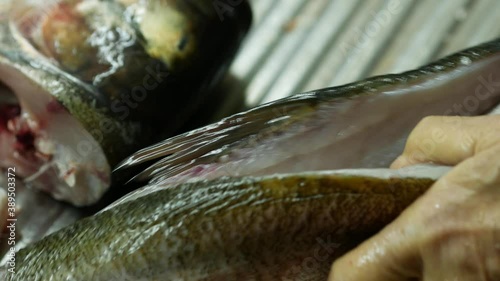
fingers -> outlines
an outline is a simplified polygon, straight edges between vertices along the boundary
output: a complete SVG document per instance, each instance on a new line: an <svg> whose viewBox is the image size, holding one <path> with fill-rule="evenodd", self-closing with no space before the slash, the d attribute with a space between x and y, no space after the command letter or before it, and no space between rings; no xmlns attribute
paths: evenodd
<svg viewBox="0 0 500 281"><path fill-rule="evenodd" d="M481 280L481 276L498 276L500 255L500 234L494 239L487 238L490 232L499 231L500 209L498 205L500 198L500 144L481 152L457 165L453 170L442 178L422 197L406 210L398 218L379 233L339 259L333 265L328 281L400 281L419 280L426 281L449 280Z"/></svg>
<svg viewBox="0 0 500 281"><path fill-rule="evenodd" d="M499 275L498 263L492 268L491 263L499 262L499 253L492 246L498 241L498 235L491 232L486 234L482 233L467 232L465 233L450 233L441 237L437 237L434 241L422 249L422 254L425 258L424 263L423 281L432 281L451 280L470 281L485 280L483 281L495 280L499 280Z"/></svg>
<svg viewBox="0 0 500 281"><path fill-rule="evenodd" d="M418 280L426 281L449 280L497 280L499 275L500 247L499 223L500 219L500 209L498 204L500 197L500 116L485 116L477 118L439 117L428 118L419 124L412 133L403 154L392 167L400 167L423 162L433 162L451 165L459 163L455 168L434 184L430 190L405 211L398 218L379 233L339 259L333 265L328 281L395 281ZM421 146L422 141L431 138L434 146ZM496 233L495 239L487 238L490 233Z"/></svg>
<svg viewBox="0 0 500 281"><path fill-rule="evenodd" d="M421 267L421 262L410 246L405 240L406 235L400 232L396 223L396 227L391 227L391 229L385 229L380 233L362 244L336 261L333 265L328 281L408 281L413 280L420 275Z"/></svg>
<svg viewBox="0 0 500 281"><path fill-rule="evenodd" d="M500 193L500 141L496 144L489 148L479 152L473 157L468 158L459 164L453 169L445 175L433 186L432 191L438 191L444 188L446 192L475 192L477 197L484 193L486 197L489 196Z"/></svg>
<svg viewBox="0 0 500 281"><path fill-rule="evenodd" d="M454 165L500 142L500 115L489 115L491 116L468 117L458 117L436 116L427 117L422 120L411 133L407 141L403 154L394 161L390 168L399 168L420 163L436 163L448 165Z"/></svg>
<svg viewBox="0 0 500 281"><path fill-rule="evenodd" d="M483 275L498 276L500 268L500 235L493 239L486 239L491 233L500 231L500 210L497 206L500 201L500 144L481 152L457 165L452 171L436 182L429 192L419 199L392 223L379 233L339 259L334 263L329 281L402 281L420 278L424 281L445 280L476 280ZM470 230L480 230L486 229L484 236L480 231L473 237L483 244L479 251L475 244L467 246L467 239L474 241L466 231ZM453 279L454 276L462 276L458 279ZM429 240L434 244L428 246Z"/></svg>

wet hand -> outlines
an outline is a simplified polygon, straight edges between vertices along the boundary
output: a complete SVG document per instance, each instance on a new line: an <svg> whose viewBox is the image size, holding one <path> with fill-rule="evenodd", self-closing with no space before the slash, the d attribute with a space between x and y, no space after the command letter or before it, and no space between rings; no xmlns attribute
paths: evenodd
<svg viewBox="0 0 500 281"><path fill-rule="evenodd" d="M403 153L392 165L393 169L420 163L435 163L455 166L452 170L433 185L430 190L419 199L382 231L336 261L330 274L329 281L401 281L412 280L437 281L500 280L500 115L475 117L428 117L421 121L410 135Z"/></svg>

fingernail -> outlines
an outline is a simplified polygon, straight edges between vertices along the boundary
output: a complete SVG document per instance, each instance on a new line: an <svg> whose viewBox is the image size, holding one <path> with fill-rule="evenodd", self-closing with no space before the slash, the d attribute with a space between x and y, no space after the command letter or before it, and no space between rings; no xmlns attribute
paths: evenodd
<svg viewBox="0 0 500 281"><path fill-rule="evenodd" d="M391 169L398 169L409 165L409 163L405 156L402 155L398 157L390 166Z"/></svg>

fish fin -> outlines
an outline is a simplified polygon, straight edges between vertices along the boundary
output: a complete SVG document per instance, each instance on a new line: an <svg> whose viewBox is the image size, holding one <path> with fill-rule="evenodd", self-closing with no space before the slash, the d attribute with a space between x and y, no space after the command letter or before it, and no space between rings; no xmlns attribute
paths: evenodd
<svg viewBox="0 0 500 281"><path fill-rule="evenodd" d="M256 137L263 132L273 134L273 128L280 127L311 113L318 103L319 98L316 92L311 92L291 96L287 98L265 104L247 111L230 116L212 124L181 134L140 150L124 160L115 168L114 173L121 173L126 170L156 161L130 179L129 181L147 181L159 176L163 178L175 175L196 165L204 163L213 163L235 146L244 142L252 142L251 135Z"/></svg>

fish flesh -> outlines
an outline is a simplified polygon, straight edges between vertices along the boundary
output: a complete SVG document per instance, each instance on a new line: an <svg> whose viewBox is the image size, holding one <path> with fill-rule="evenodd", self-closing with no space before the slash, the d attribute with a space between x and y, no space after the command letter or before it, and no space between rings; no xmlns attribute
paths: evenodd
<svg viewBox="0 0 500 281"><path fill-rule="evenodd" d="M67 0L33 1L16 1L0 12L0 168L16 167L18 177L24 178L24 183L48 193L55 198L79 206L90 205L99 200L108 189L112 181L111 170L122 159L138 149L172 135L178 131L185 121L199 109L201 103L225 72L249 27L252 19L248 2L242 1L221 19L219 11L213 8L212 1L166 0L143 1L139 0Z"/></svg>
<svg viewBox="0 0 500 281"><path fill-rule="evenodd" d="M431 186L435 180L448 171L450 167L428 166L391 170L385 168L401 153L408 134L420 119L429 115L478 115L490 113L500 102L500 41L496 40L458 53L416 70L397 75L386 75L343 86L298 95L258 107L197 130L191 131L139 151L124 161L115 172L119 173L145 165L149 166L131 180L143 183L145 187L126 196L93 216L85 218L18 251L16 257L15 274L10 274L8 264L1 269L5 280L325 280L332 262L340 255L387 224Z"/></svg>
<svg viewBox="0 0 500 281"><path fill-rule="evenodd" d="M226 178L175 185L88 217L19 251L16 256L15 275L4 268L2 280L27 280L34 281L57 280L179 280L264 280L326 280L331 262L356 242L373 233L389 222L428 188L447 169L424 167L396 170L383 169L319 172L261 177Z"/></svg>

